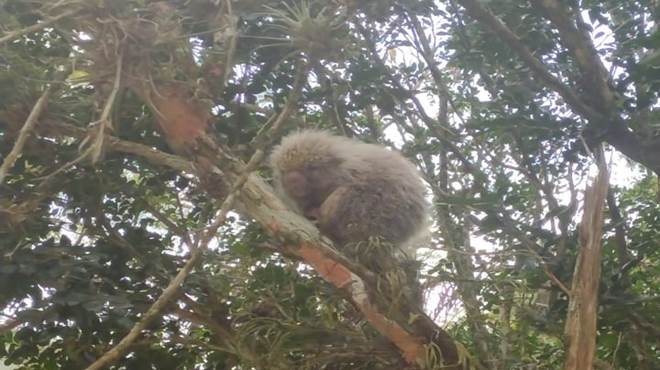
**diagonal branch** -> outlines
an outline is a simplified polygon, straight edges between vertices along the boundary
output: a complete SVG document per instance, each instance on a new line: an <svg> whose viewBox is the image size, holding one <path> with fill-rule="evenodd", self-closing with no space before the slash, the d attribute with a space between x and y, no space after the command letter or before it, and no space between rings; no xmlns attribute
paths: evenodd
<svg viewBox="0 0 660 370"><path fill-rule="evenodd" d="M79 9L72 10L66 11L56 16L52 17L30 26L25 28L8 33L4 36L0 38L0 44L2 44L17 38L26 34L38 31L47 27L61 20L70 16L74 15L80 11Z"/></svg>
<svg viewBox="0 0 660 370"><path fill-rule="evenodd" d="M550 88L560 94L565 101L578 113L589 119L601 119L602 115L584 103L576 93L548 71L544 64L537 58L532 53L521 41L519 37L499 19L489 11L480 5L477 0L457 0L466 10L468 14L478 21L486 25L509 45L527 65L537 78L544 83Z"/></svg>
<svg viewBox="0 0 660 370"><path fill-rule="evenodd" d="M572 21L573 16L558 0L534 0L533 2L536 7L540 9L544 16L550 20L556 27L560 35L560 39L571 52L574 56L579 68L581 72L586 78L587 83L584 84L585 89L591 90L598 99L599 108L605 111L609 110L613 108L614 96L607 82L609 78L607 71L602 62L599 58L596 50L588 35L580 31ZM575 17L581 17L577 13Z"/></svg>
<svg viewBox="0 0 660 370"><path fill-rule="evenodd" d="M40 116L47 104L48 98L51 90L47 87L32 109L25 123L21 129L14 145L11 151L4 159L0 168L0 185L1 185L8 172L13 166L21 153L29 135L36 124Z"/></svg>
<svg viewBox="0 0 660 370"><path fill-rule="evenodd" d="M203 253L221 225L225 222L227 216L242 189L256 165L251 166L246 166L246 172L240 175L236 181L230 194L225 198L215 219L211 225L192 251L188 260L152 306L147 311L142 318L117 345L107 352L85 370L99 370L107 366L121 358L130 348L134 341L140 336L142 331L148 327L163 311L175 297L184 281L189 274L199 261Z"/></svg>
<svg viewBox="0 0 660 370"><path fill-rule="evenodd" d="M242 173L236 177L230 193L224 200L212 224L208 227L191 252L188 260L156 301L147 311L142 318L117 345L103 355L85 370L99 370L121 358L130 348L133 343L141 334L163 311L175 297L186 278L201 258L208 245L215 235L218 229L226 220L227 215L232 208L251 175L257 168L265 156L263 148L258 148L243 169ZM274 118L272 126L269 131L270 136L279 128L292 112L302 87L302 76L307 69L301 69L294 87L282 111ZM103 135L103 131L98 134Z"/></svg>
<svg viewBox="0 0 660 370"><path fill-rule="evenodd" d="M522 43L518 36L499 19L489 11L480 5L478 0L457 0L466 10L469 15L489 28L495 33L514 50L530 69L535 76L548 87L558 93L574 111L589 120L589 127L595 130L596 139L606 141L631 159L644 165L660 175L660 140L642 137L631 130L621 118L614 115L606 115L613 105L613 96L609 87L601 85L606 83L604 72L588 72L600 74L595 82L589 81L599 86L596 95L600 97L603 103L592 107L580 98L580 96L548 71L544 64ZM573 53L580 53L580 58L584 64L580 66L581 70L600 69L597 57L590 54L588 42L584 40L578 41L577 30L563 19L561 13L556 14L549 12L548 17L552 14L552 18L562 25L562 40L582 49ZM597 129L604 126L606 124L606 130ZM543 0L552 3L554 0Z"/></svg>

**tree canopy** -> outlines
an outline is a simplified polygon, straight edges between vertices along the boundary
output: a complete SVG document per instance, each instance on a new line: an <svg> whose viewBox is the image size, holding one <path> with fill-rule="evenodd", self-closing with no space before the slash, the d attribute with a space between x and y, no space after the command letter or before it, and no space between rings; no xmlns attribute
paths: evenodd
<svg viewBox="0 0 660 370"><path fill-rule="evenodd" d="M638 369L660 369L660 103L659 2L648 0L448 0L302 0L96 0L0 0L0 359L12 369ZM313 127L400 150L421 169L434 210L429 239L419 243L420 280L426 292L423 309L402 295L395 269L378 272L341 254L308 221L289 210L273 192L265 160L272 146L291 130Z"/></svg>

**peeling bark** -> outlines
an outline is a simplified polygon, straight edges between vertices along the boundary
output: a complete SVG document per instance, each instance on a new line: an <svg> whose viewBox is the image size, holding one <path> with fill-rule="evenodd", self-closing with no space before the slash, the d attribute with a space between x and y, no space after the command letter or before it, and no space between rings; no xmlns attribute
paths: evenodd
<svg viewBox="0 0 660 370"><path fill-rule="evenodd" d="M599 173L592 186L588 187L585 194L584 214L579 228L581 248L578 255L570 295L568 316L565 328L565 334L567 342L566 357L563 370L589 370L593 368L596 346L598 303L598 293L601 271L601 261L602 233L604 214L604 206L609 186L609 176L602 154L599 159Z"/></svg>

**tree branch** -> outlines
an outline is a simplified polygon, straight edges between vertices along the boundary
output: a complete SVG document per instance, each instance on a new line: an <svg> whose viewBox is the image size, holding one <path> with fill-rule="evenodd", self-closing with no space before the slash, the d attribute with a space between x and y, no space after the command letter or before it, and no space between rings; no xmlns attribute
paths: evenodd
<svg viewBox="0 0 660 370"><path fill-rule="evenodd" d="M235 201L256 165L258 161L254 159L258 156L256 152L250 160L251 165L246 166L245 172L238 177L235 182L231 193L225 198L215 219L191 252L187 262L170 283L156 301L147 311L139 322L135 324L126 336L115 346L92 364L85 370L99 370L121 358L129 349L132 344L141 334L142 330L146 329L152 321L159 317L161 313L169 304L176 295L181 285L200 259L203 253L220 226L225 222L227 214L231 209Z"/></svg>
<svg viewBox="0 0 660 370"><path fill-rule="evenodd" d="M597 52L588 35L580 32L572 21L573 16L558 0L534 0L533 2L536 7L541 10L542 14L552 22L557 28L560 35L560 39L571 52L574 56L580 70L587 82L584 84L584 88L594 93L598 100L598 106L603 111L610 111L614 106L614 95L607 83L609 76L602 62L599 58ZM577 13L575 17L581 17Z"/></svg>
<svg viewBox="0 0 660 370"><path fill-rule="evenodd" d="M12 40L26 34L38 31L47 27L63 19L73 15L81 11L78 9L66 11L61 14L48 19L44 20L40 23L35 23L35 24L25 28L8 33L4 36L0 38L0 44L2 44Z"/></svg>
<svg viewBox="0 0 660 370"><path fill-rule="evenodd" d="M620 269L622 269L630 259L630 256L627 249L625 225L625 221L622 216L619 208L617 204L613 189L610 187L607 194L607 204L611 219L614 226L618 264Z"/></svg>
<svg viewBox="0 0 660 370"><path fill-rule="evenodd" d="M327 281L346 293L350 300L379 332L397 346L411 364L424 359L426 351L425 342L432 341L439 347L448 370L463 368L466 360L464 350L445 331L440 328L418 308L404 301L402 309L410 313L411 317L416 317L414 324L414 332L409 331L404 325L393 320L368 298L377 293L372 289L375 278L366 270L352 263L336 252L328 239L321 236L316 228L307 220L289 210L259 176L250 173L247 177L239 199L238 206L277 237L285 241L285 252L298 256L311 266ZM196 173L198 168L179 156L168 154L140 144L108 137L108 149L143 157L150 162L184 171ZM214 140L208 138L202 138L196 154L215 159L219 155L227 155L212 145ZM66 124L49 122L48 128L54 132L65 133L72 136L81 137L85 136L85 131ZM236 179L234 172L229 169L222 171L224 177ZM230 163L241 163L236 158L227 159L219 165Z"/></svg>
<svg viewBox="0 0 660 370"><path fill-rule="evenodd" d="M602 118L602 114L594 110L582 101L576 93L564 84L547 70L544 64L537 58L532 53L521 41L517 35L489 11L482 7L477 0L457 0L466 10L468 14L478 21L487 26L508 44L528 66L535 76L553 90L560 94L569 105L578 113L589 119L598 119Z"/></svg>

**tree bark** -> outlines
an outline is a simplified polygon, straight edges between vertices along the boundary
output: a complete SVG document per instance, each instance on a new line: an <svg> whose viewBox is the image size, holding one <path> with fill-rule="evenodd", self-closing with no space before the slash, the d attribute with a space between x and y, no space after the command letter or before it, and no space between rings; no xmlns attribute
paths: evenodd
<svg viewBox="0 0 660 370"><path fill-rule="evenodd" d="M602 153L599 157L599 173L593 185L587 188L585 192L585 199L584 212L579 230L581 248L577 258L569 302L568 316L565 328L565 334L567 342L566 359L564 365L564 370L589 370L593 368L596 346L596 338L598 307L598 293L601 271L601 261L602 233L604 214L604 205L609 186L609 177Z"/></svg>

